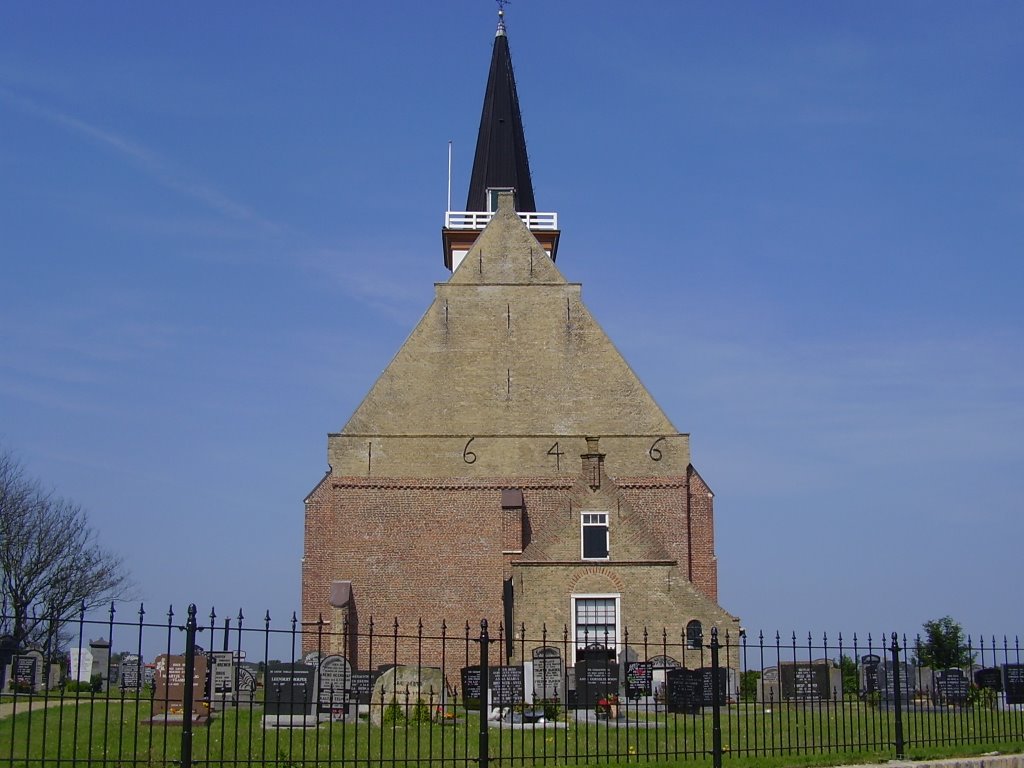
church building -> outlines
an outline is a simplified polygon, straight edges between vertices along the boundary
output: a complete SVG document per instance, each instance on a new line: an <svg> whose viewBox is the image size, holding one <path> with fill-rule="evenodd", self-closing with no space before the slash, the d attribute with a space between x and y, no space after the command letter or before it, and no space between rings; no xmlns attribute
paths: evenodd
<svg viewBox="0 0 1024 768"><path fill-rule="evenodd" d="M305 540L302 573L303 620L330 622L332 647L344 643L350 658L361 664L369 621L389 630L393 623L414 632L419 620L434 633L443 620L453 634L488 618L493 638L499 625L530 638L567 633L574 647L622 649L626 631L633 642L646 628L660 639L664 628L696 649L714 626L737 637L738 619L719 607L712 492L691 461L689 440L657 404L583 303L581 284L565 279L555 260L576 274L585 260L558 252L560 228L557 213L537 211L506 28L499 14L465 212L447 211L442 232L443 259L452 276L435 286L434 301L340 432L328 435L328 472L305 499ZM519 644L509 643L509 654L521 653Z"/></svg>

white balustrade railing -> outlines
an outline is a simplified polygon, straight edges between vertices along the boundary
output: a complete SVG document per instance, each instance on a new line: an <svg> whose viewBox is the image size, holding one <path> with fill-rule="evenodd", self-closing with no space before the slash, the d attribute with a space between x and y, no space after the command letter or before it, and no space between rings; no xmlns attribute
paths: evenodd
<svg viewBox="0 0 1024 768"><path fill-rule="evenodd" d="M447 211L445 217L445 228L452 229L481 230L492 220L494 212L469 212ZM558 230L557 212L517 212L518 216L522 219L530 230Z"/></svg>

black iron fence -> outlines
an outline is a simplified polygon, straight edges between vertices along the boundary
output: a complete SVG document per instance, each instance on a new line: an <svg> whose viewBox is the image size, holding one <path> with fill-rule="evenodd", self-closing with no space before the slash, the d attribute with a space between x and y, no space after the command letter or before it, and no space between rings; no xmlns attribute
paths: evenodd
<svg viewBox="0 0 1024 768"><path fill-rule="evenodd" d="M268 613L252 624L244 616L200 618L193 605L183 617L170 611L154 622L141 607L131 620L120 619L112 606L104 619L81 615L65 622L37 622L45 631L33 642L0 638L0 766L37 766L84 762L96 765L360 765L517 763L521 765L694 759L720 766L731 758L836 753L890 757L953 744L1004 744L1024 741L1024 670L1017 638L966 639L949 668L931 670L920 662L931 657L921 639L893 634L835 637L700 634L686 628L630 631L606 626L598 634L585 627L532 630L466 623L460 627L389 624L333 627L323 620L303 624L295 616L276 627Z"/></svg>

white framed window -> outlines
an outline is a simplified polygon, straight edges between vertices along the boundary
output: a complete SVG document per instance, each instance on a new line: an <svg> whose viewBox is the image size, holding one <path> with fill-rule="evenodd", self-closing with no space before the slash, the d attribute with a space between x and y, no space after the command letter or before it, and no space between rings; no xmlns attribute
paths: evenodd
<svg viewBox="0 0 1024 768"><path fill-rule="evenodd" d="M582 512L581 517L581 558L585 560L608 560L610 550L608 520L608 512Z"/></svg>
<svg viewBox="0 0 1024 768"><path fill-rule="evenodd" d="M606 648L617 657L620 644L619 628L620 624L620 594L581 594L571 596L572 633L575 641L573 648L574 661L579 650L587 648Z"/></svg>
<svg viewBox="0 0 1024 768"><path fill-rule="evenodd" d="M496 212L498 207L498 194L504 192L510 192L514 193L514 189L511 187L502 187L500 188L487 188L486 192L487 198L488 212Z"/></svg>

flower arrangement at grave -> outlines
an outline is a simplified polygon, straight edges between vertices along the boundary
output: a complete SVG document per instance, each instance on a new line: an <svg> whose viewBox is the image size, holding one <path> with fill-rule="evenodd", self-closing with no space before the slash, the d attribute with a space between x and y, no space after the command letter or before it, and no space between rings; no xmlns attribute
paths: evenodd
<svg viewBox="0 0 1024 768"><path fill-rule="evenodd" d="M596 702L595 709L596 714L600 717L604 717L613 719L618 717L618 713L619 697L614 694L607 697L603 697Z"/></svg>

